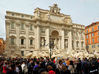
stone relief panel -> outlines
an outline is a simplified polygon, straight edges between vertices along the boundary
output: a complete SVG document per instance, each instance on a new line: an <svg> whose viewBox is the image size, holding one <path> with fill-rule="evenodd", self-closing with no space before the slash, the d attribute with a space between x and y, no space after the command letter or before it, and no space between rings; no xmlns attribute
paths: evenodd
<svg viewBox="0 0 99 74"><path fill-rule="evenodd" d="M70 19L64 18L64 20L63 21L67 24L71 24L72 22L72 20Z"/></svg>

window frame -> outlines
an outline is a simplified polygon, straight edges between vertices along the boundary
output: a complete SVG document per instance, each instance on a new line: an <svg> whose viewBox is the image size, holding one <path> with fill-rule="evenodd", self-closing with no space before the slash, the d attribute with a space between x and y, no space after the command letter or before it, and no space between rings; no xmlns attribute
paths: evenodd
<svg viewBox="0 0 99 74"><path fill-rule="evenodd" d="M24 45L24 38L21 38L21 45Z"/></svg>

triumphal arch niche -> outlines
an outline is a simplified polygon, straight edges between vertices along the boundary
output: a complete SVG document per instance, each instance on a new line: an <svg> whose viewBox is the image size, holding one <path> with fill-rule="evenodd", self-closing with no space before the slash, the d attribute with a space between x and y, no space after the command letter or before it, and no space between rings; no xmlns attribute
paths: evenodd
<svg viewBox="0 0 99 74"><path fill-rule="evenodd" d="M16 45L18 49L17 50L25 54L31 53L34 56L49 56L50 53L52 53L52 56L66 56L66 54L71 54L76 52L80 52L84 50L85 48L85 37L84 32L85 26L83 25L73 23L71 18L70 15L67 15L60 12L60 9L57 4L54 4L52 7L51 5L49 10L39 9L41 8L36 8L34 11L34 16L32 15L30 15L19 13L7 11L6 19L7 41L10 42L11 39L7 39L10 38L12 36L14 36L13 41L15 45ZM15 23L16 26L12 31L10 27L9 27L11 24L11 22ZM10 50L14 48L11 48L13 45L12 46L9 42ZM24 37L24 39L21 39L21 37ZM24 27L24 29L21 28ZM16 30L17 28L17 32Z"/></svg>

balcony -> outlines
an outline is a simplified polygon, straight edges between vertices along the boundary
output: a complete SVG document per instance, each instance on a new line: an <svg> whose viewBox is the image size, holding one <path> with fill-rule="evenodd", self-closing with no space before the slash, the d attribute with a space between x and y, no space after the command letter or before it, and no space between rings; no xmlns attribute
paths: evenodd
<svg viewBox="0 0 99 74"><path fill-rule="evenodd" d="M16 30L15 29L11 29L9 33L12 34L16 34Z"/></svg>
<svg viewBox="0 0 99 74"><path fill-rule="evenodd" d="M21 34L26 34L26 31L25 30L21 30L20 33Z"/></svg>
<svg viewBox="0 0 99 74"><path fill-rule="evenodd" d="M29 31L29 35L34 35L34 32L33 31Z"/></svg>
<svg viewBox="0 0 99 74"><path fill-rule="evenodd" d="M15 44L11 45L10 43L9 48L13 48L16 49L16 45Z"/></svg>
<svg viewBox="0 0 99 74"><path fill-rule="evenodd" d="M20 45L20 48L26 48L26 45Z"/></svg>
<svg viewBox="0 0 99 74"><path fill-rule="evenodd" d="M35 48L34 45L30 45L29 48Z"/></svg>

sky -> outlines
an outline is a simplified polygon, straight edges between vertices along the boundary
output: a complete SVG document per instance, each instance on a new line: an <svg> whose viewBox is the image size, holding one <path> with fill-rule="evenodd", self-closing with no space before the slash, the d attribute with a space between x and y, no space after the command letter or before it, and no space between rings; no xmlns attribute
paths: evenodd
<svg viewBox="0 0 99 74"><path fill-rule="evenodd" d="M38 7L40 8L49 10L49 6L51 6L56 3L61 10L61 13L63 13L71 16L73 23L76 23L81 24L86 26L92 23L93 22L99 21L99 0L0 0L0 38L2 38L6 39L6 35L5 22L5 18L6 12L7 10L16 12L28 14L32 14L33 16L34 9Z"/></svg>

